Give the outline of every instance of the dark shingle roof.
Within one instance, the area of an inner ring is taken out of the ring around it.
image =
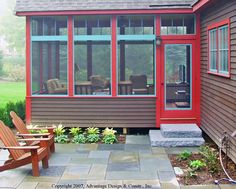
[[[16,0],[16,4],[15,11],[18,12],[26,12],[49,11],[65,11],[88,10],[138,10],[142,9],[146,10],[151,9],[178,8],[191,8],[191,4],[197,0]]]

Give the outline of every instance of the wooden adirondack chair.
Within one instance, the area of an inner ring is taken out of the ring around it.
[[[11,111],[10,114],[12,121],[19,133],[16,135],[23,137],[25,139],[35,137],[45,137],[50,138],[49,142],[50,152],[55,152],[54,135],[53,131],[54,127],[38,128],[33,128],[33,130],[47,129],[49,133],[39,134],[31,134],[24,123],[22,119],[13,111]],[[39,144],[39,141],[25,141],[28,146],[37,145]]]
[[[20,145],[16,139],[14,134],[9,127],[7,127],[1,120],[0,123],[0,138],[2,141],[4,145],[4,147],[0,147],[2,149],[8,150],[10,154],[10,159],[6,160],[4,164],[0,166],[0,172],[3,171],[16,168],[24,165],[32,163],[32,175],[35,176],[39,176],[39,161],[43,160],[42,161],[42,164],[43,168],[48,168],[48,153],[47,144],[44,142],[49,139],[40,139],[41,141],[40,146],[20,146]],[[39,139],[25,139],[30,141],[30,140],[34,141]],[[29,151],[31,152],[26,152],[25,150]]]

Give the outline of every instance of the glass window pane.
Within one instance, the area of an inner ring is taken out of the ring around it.
[[[154,18],[150,16],[142,16],[144,17],[138,16],[121,16],[119,17],[118,18],[118,24],[117,33],[121,35],[137,35],[150,34],[154,34]]]
[[[76,95],[110,95],[111,91],[110,88],[111,72],[110,68],[111,62],[111,55],[110,42],[103,41],[95,42],[90,41],[84,42],[77,42],[77,40],[74,44],[74,66],[75,92]]]
[[[228,73],[228,26],[223,26],[218,29],[218,33],[219,39],[218,38],[219,50],[219,72],[225,74],[223,73]]]
[[[119,81],[118,86],[118,95],[151,95],[155,94],[155,90],[154,65],[154,47],[153,42],[137,41],[119,41],[118,46],[118,77]]]
[[[210,70],[214,72],[218,71],[217,70],[217,61],[216,63],[217,59],[217,42],[216,37],[217,39],[216,34],[217,36],[216,30],[212,30],[210,31],[209,32],[209,49],[210,61],[209,59],[210,65]]]
[[[165,48],[165,109],[169,110],[180,109],[190,109],[192,104],[191,99],[191,89],[192,87],[191,70],[192,54],[191,45],[180,45],[174,44],[172,45],[166,45]]]
[[[85,16],[81,16],[77,17],[74,17],[74,35],[109,35],[111,34],[111,30],[110,17],[106,16],[95,16],[97,17],[92,16],[88,16],[84,17]]]
[[[46,17],[32,17],[31,22],[32,37],[33,36],[39,36],[43,35],[46,36],[67,35],[67,17],[57,16],[59,17],[48,17],[44,16]]]
[[[42,94],[59,95],[63,95],[67,94],[67,42],[48,42],[32,42],[32,94]]]
[[[195,34],[195,16],[193,15],[180,15],[182,14],[175,15],[171,14],[161,15],[161,34],[164,35],[178,35],[191,34]]]

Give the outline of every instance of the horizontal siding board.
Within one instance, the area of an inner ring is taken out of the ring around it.
[[[218,1],[212,6],[205,10],[201,15],[201,71],[200,69],[201,77],[201,126],[204,131],[219,145],[219,139],[223,137],[224,130],[225,131],[230,134],[236,129],[236,1],[232,0],[228,0],[226,1]],[[230,59],[231,63],[231,67],[230,78],[226,78],[210,74],[207,73],[208,65],[208,58],[207,31],[207,27],[213,23],[224,20],[226,18],[230,18],[231,23],[230,26],[230,33],[231,31],[230,41],[231,55]],[[236,163],[236,139],[231,138],[231,146],[229,155]]]
[[[100,127],[106,127],[108,123],[113,127],[155,127],[156,117],[156,107],[155,98],[128,98],[126,99],[122,98],[118,99],[106,98],[75,98],[71,99],[63,98],[58,99],[50,98],[36,98],[32,100],[32,122],[36,124],[53,124],[62,123],[67,126],[75,126],[78,124],[83,127],[88,127],[88,124],[98,127],[98,123]]]

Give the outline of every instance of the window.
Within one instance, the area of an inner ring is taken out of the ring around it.
[[[67,51],[67,17],[60,17],[31,17],[31,31],[32,35],[31,38],[32,46],[31,50],[32,56],[31,62],[32,66],[31,70],[32,92],[33,95],[67,95],[67,68],[68,64]]]
[[[118,91],[118,95],[155,95],[155,57],[154,53],[155,51],[155,47],[154,22],[154,18],[151,16],[119,16],[118,19],[117,35],[118,33],[117,40],[118,44],[117,46],[118,66],[117,64],[118,81],[117,85]]]
[[[176,15],[170,14],[172,15],[162,15],[161,18],[161,35],[180,35],[191,34],[195,34],[195,16],[186,14],[187,15]]]
[[[209,60],[209,66],[208,64],[209,69],[209,73],[215,74],[223,76],[229,77],[230,64],[229,59],[230,55],[229,46],[230,42],[229,35],[229,19],[227,19],[208,27],[208,36],[209,42],[208,46]]]
[[[111,30],[110,17],[106,16],[79,16],[74,18],[74,71],[75,95],[96,95],[102,96],[111,94],[111,34]]]

